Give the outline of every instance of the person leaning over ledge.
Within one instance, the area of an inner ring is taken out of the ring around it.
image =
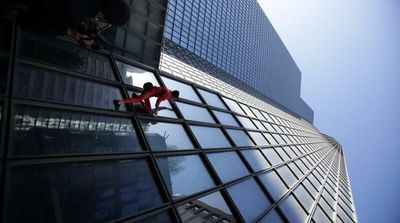
[[[143,85],[143,90],[141,94],[141,95],[135,97],[119,100],[114,100],[114,103],[116,106],[117,111],[119,106],[116,105],[127,104],[140,103],[145,111],[145,112],[150,113],[152,112],[150,101],[149,99],[152,97],[157,97],[157,100],[155,104],[154,115],[157,116],[157,110],[159,106],[162,101],[167,100],[171,103],[173,103],[175,99],[179,98],[179,91],[175,90],[172,91],[164,87],[156,87],[150,82],[148,82]]]
[[[80,38],[79,34],[74,30],[86,19],[98,16],[108,23],[115,26],[121,26],[127,23],[130,18],[130,9],[127,3],[122,0],[10,0],[9,4],[20,6],[21,10],[17,13],[17,22],[18,26],[25,30],[37,35],[46,35],[50,36],[65,35],[69,35],[75,39]]]

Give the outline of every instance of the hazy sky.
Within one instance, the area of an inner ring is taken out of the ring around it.
[[[302,98],[315,110],[314,123],[319,130],[337,139],[342,145],[344,149],[359,222],[400,222],[400,0],[304,0],[300,1],[288,0],[258,0],[264,10],[302,72]]]

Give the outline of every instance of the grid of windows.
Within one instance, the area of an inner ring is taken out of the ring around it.
[[[184,1],[169,0],[164,32],[164,37],[168,40],[164,47],[163,51],[174,57],[185,60],[180,54],[172,49],[176,45],[188,51],[248,85],[304,117],[312,121],[312,110],[300,97],[300,91],[301,73],[273,27],[258,4],[256,0],[241,1],[237,0],[202,1],[188,0]]]
[[[1,192],[3,196],[1,215],[4,222],[91,222],[95,221],[176,222],[208,221],[231,222],[270,222],[306,220],[311,221],[357,221],[348,178],[341,147],[336,141],[320,133],[303,122],[289,119],[268,110],[258,108],[199,85],[165,74],[160,74],[144,65],[107,54],[94,53],[68,43],[67,48],[59,47],[60,58],[64,53],[71,57],[84,56],[86,65],[39,60],[33,55],[28,55],[18,52],[14,55],[1,48],[0,53],[5,58],[13,57],[13,71],[4,66],[1,71],[4,90],[0,95],[1,150]],[[176,104],[162,103],[168,112],[160,112],[158,118],[143,113],[134,105],[128,105],[119,111],[113,109],[111,101],[117,97],[128,97],[134,92],[140,91],[143,80],[150,80],[153,84],[181,90],[183,96]],[[194,111],[195,116],[186,110]]]

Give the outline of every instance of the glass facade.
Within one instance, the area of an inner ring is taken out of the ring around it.
[[[357,218],[342,148],[334,139],[322,134],[309,123],[276,108],[256,107],[252,100],[245,100],[222,93],[192,80],[188,81],[144,64],[141,59],[132,60],[113,51],[91,51],[56,38],[34,38],[11,25],[9,21],[0,21],[0,28],[0,146],[0,164],[1,222],[141,222],[145,223],[208,222],[357,222]],[[140,92],[143,84],[149,81],[156,85],[180,90],[182,97],[174,103],[163,102],[161,106],[165,108],[157,117],[138,111],[135,105],[125,105],[118,111],[114,110],[112,100],[116,98],[127,98],[134,92]],[[131,0],[131,4],[151,3],[160,5],[163,1],[143,1]],[[43,52],[32,52],[24,48],[36,46]],[[228,91],[240,91],[233,84]]]

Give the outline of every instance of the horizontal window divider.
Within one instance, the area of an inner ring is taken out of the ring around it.
[[[121,87],[121,83],[119,81],[100,78],[89,74],[73,71],[44,62],[35,60],[31,60],[30,58],[22,57],[17,57],[15,62],[18,63],[22,63],[27,65],[31,65],[39,68],[43,68],[49,70],[59,72],[62,74],[80,78],[111,86],[117,87]],[[115,76],[114,77],[117,79]]]
[[[181,198],[177,198],[174,201],[175,206],[179,206],[191,201],[195,200],[200,198],[211,194],[219,191],[224,187],[220,185],[218,185],[211,188],[198,192],[195,193],[188,196],[186,196]]]
[[[228,147],[226,148],[218,148],[206,149],[202,149],[205,154],[209,154],[223,152],[230,152],[237,151],[237,148],[233,147]]]
[[[7,162],[9,166],[33,165],[40,164],[66,163],[81,162],[96,161],[119,160],[125,160],[142,158],[149,157],[151,153],[147,152],[128,153],[110,154],[70,154],[63,154],[59,156],[20,156],[22,157],[12,156],[7,158]]]
[[[185,121],[188,125],[201,126],[205,127],[209,127],[220,128],[225,126],[220,124],[215,123],[203,122],[191,120],[187,120]]]
[[[137,117],[139,122],[143,120],[147,120],[163,122],[179,124],[179,123],[181,124],[185,122],[185,120],[181,119],[167,117],[159,116],[155,117],[152,115],[150,115],[142,113],[137,113],[136,116]]]
[[[81,106],[64,104],[57,103],[37,100],[14,97],[13,96],[12,101],[12,102],[14,106],[19,105],[23,105],[36,106],[42,108],[48,108],[56,110],[64,110],[70,112],[84,112],[90,114],[101,115],[105,115],[118,117],[125,118],[131,118],[134,114],[134,113],[126,111],[119,111],[97,108],[85,107]]]
[[[150,66],[139,62],[126,57],[120,56],[122,55],[115,54],[111,54],[110,56],[113,61],[114,59],[114,62],[120,62],[143,69],[150,72],[155,72],[158,70],[155,68]],[[117,66],[116,68],[118,69]]]
[[[176,156],[194,155],[202,154],[200,153],[202,153],[200,149],[192,149],[188,150],[173,150],[161,151],[153,150],[152,153],[153,154],[155,158],[163,157]]]

